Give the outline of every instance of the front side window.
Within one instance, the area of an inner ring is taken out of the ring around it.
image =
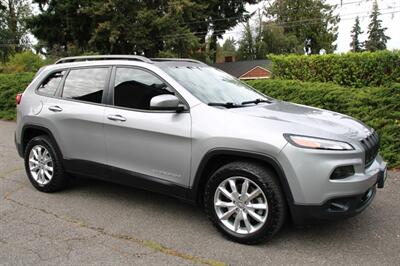
[[[37,90],[39,92],[42,94],[50,96],[54,96],[58,87],[62,80],[65,73],[65,71],[61,71],[53,73],[46,78],[42,83]]]
[[[172,92],[164,82],[156,76],[144,70],[131,68],[117,68],[116,72],[114,88],[114,105],[120,107],[145,110],[150,110],[150,102],[153,97],[164,94],[173,94]]]
[[[67,99],[71,99],[89,102],[98,103],[102,103],[102,97],[105,84],[107,78],[108,68],[87,68],[83,69],[72,69],[69,73],[65,81],[62,97]]]

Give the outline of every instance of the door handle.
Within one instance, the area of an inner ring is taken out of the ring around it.
[[[63,109],[61,107],[57,106],[50,106],[48,109],[53,112],[61,112]]]
[[[109,115],[107,118],[110,120],[114,121],[118,121],[122,122],[126,121],[126,118],[120,115]]]

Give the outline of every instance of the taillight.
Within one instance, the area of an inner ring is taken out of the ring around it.
[[[16,104],[19,105],[22,99],[22,93],[20,93],[16,95]]]

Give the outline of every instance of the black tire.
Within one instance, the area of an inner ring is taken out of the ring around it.
[[[68,184],[69,179],[63,168],[62,161],[62,157],[56,145],[47,135],[42,135],[32,138],[28,143],[26,147],[24,155],[25,167],[26,172],[29,179],[33,186],[39,191],[49,193],[59,191],[65,188]],[[29,168],[29,155],[33,147],[37,145],[41,145],[47,149],[53,162],[53,175],[49,183],[43,185],[37,182],[33,177]]]
[[[227,238],[243,244],[256,244],[261,242],[265,242],[270,239],[280,230],[284,223],[287,215],[287,207],[286,202],[275,173],[268,168],[256,163],[243,161],[229,163],[215,171],[206,184],[204,196],[204,205],[207,216],[218,230]],[[218,217],[214,207],[214,195],[219,185],[226,179],[234,176],[239,176],[247,178],[256,183],[266,196],[268,204],[268,215],[264,225],[254,232],[247,234],[239,234],[229,229],[222,223]]]

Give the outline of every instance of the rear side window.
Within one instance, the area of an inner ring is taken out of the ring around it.
[[[96,103],[101,103],[106,80],[107,78],[108,68],[86,68],[84,69],[72,69],[69,73],[65,81],[62,96],[64,98]]]
[[[60,84],[62,80],[64,75],[65,75],[65,71],[61,71],[50,74],[46,79],[45,79],[37,90],[39,93],[50,96],[54,96],[58,87]]]

